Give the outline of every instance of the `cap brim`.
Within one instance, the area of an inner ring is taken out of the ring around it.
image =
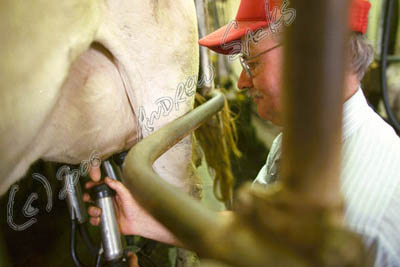
[[[199,40],[199,44],[208,48],[218,53],[223,54],[236,54],[241,52],[241,43],[240,41],[241,37],[245,35],[248,30],[252,32],[258,29],[266,27],[268,25],[267,21],[233,21]]]

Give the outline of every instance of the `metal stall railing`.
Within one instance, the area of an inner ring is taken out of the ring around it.
[[[191,249],[205,257],[221,260],[237,266],[267,266],[275,263],[278,255],[282,260],[283,266],[291,266],[301,260],[292,253],[292,257],[285,257],[289,251],[283,251],[275,248],[265,251],[265,246],[259,246],[260,239],[251,240],[251,233],[243,223],[238,220],[231,224],[219,219],[217,213],[206,209],[201,204],[162,180],[151,167],[156,159],[185,136],[218,111],[222,109],[224,101],[223,95],[214,91],[212,99],[180,118],[168,124],[158,131],[147,137],[133,147],[125,159],[124,180],[126,185],[143,207],[162,223],[180,240]],[[249,248],[252,248],[250,253]]]
[[[205,120],[223,107],[223,95],[217,94],[208,102],[149,136],[133,147],[127,156],[124,174],[126,185],[143,207],[174,234],[182,242],[203,257],[215,259],[234,266],[362,266],[363,252],[361,241],[358,236],[347,230],[343,224],[343,202],[339,189],[339,173],[342,107],[342,93],[345,65],[345,47],[347,31],[348,1],[342,0],[291,0],[297,14],[296,20],[288,32],[285,44],[286,57],[285,86],[284,99],[286,108],[284,117],[285,127],[283,145],[282,183],[265,190],[252,189],[248,186],[240,190],[233,217],[226,218],[206,209],[199,203],[166,183],[152,170],[152,164],[157,158]]]

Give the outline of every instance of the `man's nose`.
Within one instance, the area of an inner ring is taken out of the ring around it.
[[[240,75],[239,80],[238,79],[237,85],[240,90],[244,90],[252,88],[253,86],[252,80],[250,79],[244,70],[243,69]]]

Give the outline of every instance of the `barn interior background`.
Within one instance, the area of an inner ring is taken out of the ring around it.
[[[258,118],[253,105],[246,95],[238,91],[236,84],[241,71],[238,61],[230,61],[227,56],[223,56],[204,50],[207,55],[202,55],[200,67],[204,74],[212,75],[207,68],[208,60],[212,65],[214,79],[212,83],[206,84],[198,89],[199,95],[204,94],[210,87],[223,89],[227,97],[232,113],[224,118],[224,123],[229,124],[233,118],[236,126],[237,136],[236,140],[235,127],[228,127],[231,140],[225,141],[230,145],[237,140],[237,149],[232,151],[220,147],[213,152],[213,143],[207,144],[207,138],[213,137],[202,135],[201,127],[197,133],[199,142],[203,142],[203,149],[210,167],[214,166],[212,171],[202,158],[196,168],[203,181],[203,201],[210,209],[219,210],[224,209],[224,204],[216,199],[214,195],[212,176],[219,172],[224,175],[229,175],[229,169],[216,170],[219,160],[225,160],[231,166],[236,188],[245,181],[251,181],[265,161],[269,149],[275,136],[279,133],[280,129]],[[41,210],[37,217],[37,222],[24,231],[16,231],[11,228],[7,220],[8,214],[9,193],[0,199],[1,221],[1,231],[4,237],[4,242],[0,244],[0,261],[12,262],[13,266],[56,266],[73,266],[69,248],[70,224],[66,203],[58,199],[56,194],[53,195],[53,207],[50,213]],[[375,52],[375,59],[364,81],[363,87],[369,101],[382,116],[389,119],[385,109],[381,91],[382,51],[385,4],[390,1],[373,0],[368,33],[368,37],[374,46]],[[63,185],[55,178],[55,174],[60,165],[38,161],[31,168],[25,178],[18,182],[20,190],[15,198],[14,211],[14,222],[23,222],[27,220],[21,212],[26,199],[32,192],[37,192],[39,196],[34,205],[43,207],[47,205],[46,193],[45,189],[31,178],[33,173],[42,173],[49,178],[53,192],[59,192]],[[389,103],[398,121],[400,113],[400,33],[399,21],[400,6],[398,1],[394,1],[392,22],[388,44],[389,64],[386,72],[388,80],[389,94]],[[141,266],[197,266],[196,257],[189,253],[181,259],[175,248],[153,242],[148,242],[142,239],[135,238],[130,244],[134,250],[141,249],[139,254]],[[202,31],[209,33],[227,23],[234,17],[240,1],[236,0],[197,0],[196,7],[198,7],[200,35]],[[82,242],[78,242],[78,250],[83,261],[89,261],[89,255]],[[95,239],[99,237],[98,229],[90,226],[90,233]]]

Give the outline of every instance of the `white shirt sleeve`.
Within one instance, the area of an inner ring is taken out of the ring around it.
[[[280,159],[281,155],[281,153],[282,133],[280,133],[274,140],[267,158],[266,163],[261,169],[258,174],[253,183],[258,183],[264,185],[276,180],[276,176],[278,175],[278,168],[277,163]]]
[[[400,267],[400,183],[392,197],[390,202],[382,218],[382,220],[377,229],[378,235],[378,240],[376,243],[376,254],[375,267]],[[400,173],[399,178],[400,180]]]

